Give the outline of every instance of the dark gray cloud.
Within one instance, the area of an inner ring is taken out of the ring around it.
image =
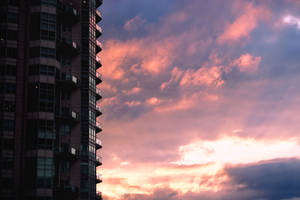
[[[247,190],[251,190],[256,191],[257,198],[261,198],[271,200],[276,200],[292,198],[296,197],[300,197],[300,160],[292,159],[291,160],[273,161],[268,163],[262,164],[258,164],[250,166],[245,166],[229,168],[227,170],[228,175],[232,178],[234,184],[241,185],[242,187],[239,191]]]

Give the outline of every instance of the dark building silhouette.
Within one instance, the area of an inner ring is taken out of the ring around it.
[[[96,54],[102,50],[101,43],[97,40],[102,33],[101,27],[96,24],[102,19],[100,12],[97,8],[102,4],[102,0],[0,0],[0,7],[0,146],[0,180],[0,200],[33,200],[80,199],[89,200],[102,199],[101,194],[96,192],[96,184],[102,182],[101,176],[96,174],[96,168],[102,164],[102,158],[96,155],[96,151],[102,147],[101,142],[97,137],[102,130],[100,125],[96,118],[102,114],[96,102],[102,98],[100,91],[95,86],[102,82],[101,76],[96,70],[102,66],[100,60],[96,58]]]

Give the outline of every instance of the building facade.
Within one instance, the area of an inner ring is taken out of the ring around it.
[[[96,86],[102,82],[101,75],[97,71],[102,65],[96,54],[102,50],[102,46],[98,39],[102,34],[102,29],[98,24],[102,18],[99,8],[103,0],[0,0],[0,7],[0,165],[0,200],[36,200],[77,199],[89,200],[102,199],[101,194],[96,191],[96,184],[102,182],[101,176],[96,173],[96,168],[102,165],[102,159],[96,153],[102,146],[99,134],[102,130],[97,118],[102,114],[96,102],[102,99],[100,90]]]

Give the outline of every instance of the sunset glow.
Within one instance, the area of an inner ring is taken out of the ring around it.
[[[151,200],[155,199],[170,200],[255,200],[259,199],[274,200],[291,200],[300,198],[299,184],[300,170],[300,95],[299,91],[300,79],[300,34],[299,1],[290,0],[270,1],[260,1],[212,0],[208,1],[188,0],[171,0],[153,1],[123,0],[121,1],[107,1],[103,6],[104,24],[103,51],[98,55],[104,66],[99,70],[103,75],[104,83],[102,87],[104,98],[101,103],[103,110],[103,169],[98,169],[103,175],[103,182],[99,188],[106,200]]]

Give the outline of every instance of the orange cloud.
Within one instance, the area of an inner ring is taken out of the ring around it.
[[[237,42],[241,39],[247,37],[249,37],[250,33],[257,27],[259,21],[265,19],[267,19],[270,15],[270,11],[266,8],[261,6],[259,7],[252,6],[254,5],[250,3],[248,3],[244,5],[244,10],[242,15],[241,15],[225,28],[224,32],[219,36],[217,40],[219,44]]]
[[[262,57],[258,56],[259,57],[254,57],[254,56],[248,53],[241,55],[238,59],[234,60],[233,65],[237,67],[241,72],[248,72],[252,73],[257,72],[259,65],[262,59]]]

